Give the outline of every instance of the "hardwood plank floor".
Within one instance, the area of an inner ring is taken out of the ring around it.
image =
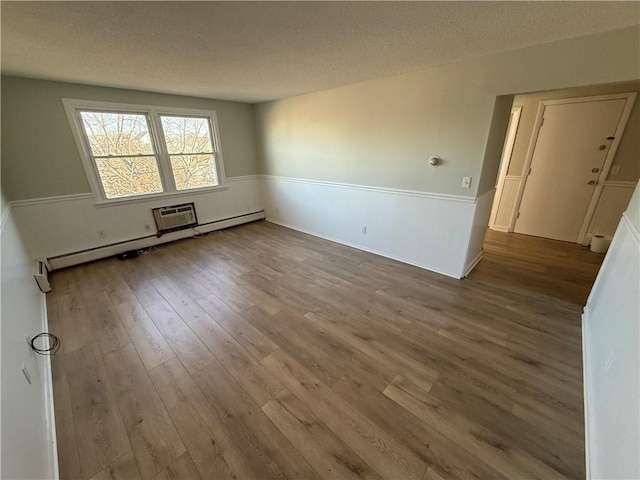
[[[54,272],[47,302],[51,331],[62,338],[62,348],[52,361],[61,479],[180,479],[345,478],[438,480],[456,478],[497,479],[503,478],[576,479],[585,477],[580,313],[603,257],[581,246],[520,235],[487,232],[484,258],[468,278],[460,281],[267,223],[260,222],[153,248],[149,254],[122,262],[112,258]]]

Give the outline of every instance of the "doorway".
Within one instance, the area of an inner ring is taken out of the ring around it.
[[[588,244],[592,233],[589,229],[630,114],[637,92],[584,97],[564,98],[540,101],[524,163],[521,167],[521,175],[508,175],[514,170],[510,165],[513,142],[509,135],[515,134],[513,126],[514,115],[513,111],[498,178],[496,195],[489,224],[491,229],[577,243]]]

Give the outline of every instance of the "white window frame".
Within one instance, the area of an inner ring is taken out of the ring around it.
[[[147,201],[170,196],[185,196],[227,189],[216,111],[168,107],[62,98],[62,102],[94,197],[94,203],[99,206]],[[106,197],[89,145],[85,132],[80,114],[84,110],[91,110],[143,114],[147,116],[149,127],[162,185],[164,192],[131,196],[110,199]],[[165,140],[160,117],[162,115],[208,117],[210,121],[210,133],[212,138],[213,154],[218,182],[216,186],[179,190],[176,187]]]

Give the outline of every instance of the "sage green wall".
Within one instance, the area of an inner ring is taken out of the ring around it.
[[[605,85],[597,85],[515,96],[513,105],[523,107],[508,172],[509,175],[521,175],[532,134],[539,104],[543,100],[600,95],[614,93],[640,92],[640,81]],[[613,164],[621,167],[619,174],[615,175],[610,174],[608,179],[618,181],[637,181],[640,176],[640,97],[635,103],[624,134],[621,141]]]
[[[480,179],[478,183],[478,192],[487,192],[494,188],[498,172],[507,131],[511,115],[511,111],[513,102],[513,95],[497,96],[494,107],[493,114],[486,146]]]
[[[493,188],[490,174],[486,171],[480,188],[479,178],[482,171],[497,96],[586,85],[637,80],[640,76],[638,65],[640,28],[636,26],[527,48],[387,78],[378,79],[263,104],[256,105],[256,123],[259,140],[262,172],[274,175],[469,196],[475,196]],[[444,164],[435,168],[427,166],[427,158],[438,153],[444,160]],[[460,188],[462,176],[473,176],[471,190]],[[492,168],[497,169],[497,161],[491,158]]]
[[[227,177],[254,174],[258,172],[252,104],[112,88],[3,76],[1,80],[2,150],[2,188],[8,200],[19,200],[91,192],[71,130],[60,99],[67,98],[213,110],[217,112],[225,170]]]

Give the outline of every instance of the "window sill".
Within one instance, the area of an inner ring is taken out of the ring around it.
[[[166,192],[141,196],[129,197],[125,197],[117,199],[97,200],[93,204],[98,208],[126,205],[126,204],[148,202],[155,202],[159,200],[176,198],[181,197],[187,197],[202,194],[228,190],[228,185],[218,185],[220,186],[210,187],[180,191]]]

